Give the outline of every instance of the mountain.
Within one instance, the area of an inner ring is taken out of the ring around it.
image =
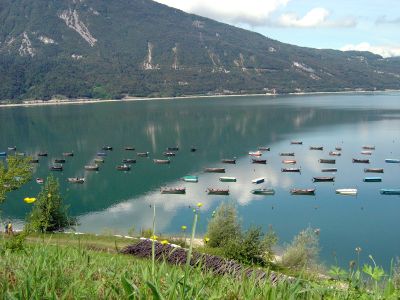
[[[220,94],[245,93],[331,91],[362,89],[371,90],[400,89],[400,59],[386,59],[368,52],[346,52],[298,47],[270,39],[262,35],[174,9],[149,0],[1,0],[0,6],[0,98],[16,101],[23,99],[49,99],[53,97],[69,97],[119,98],[126,95],[139,96],[174,96],[192,94]]]

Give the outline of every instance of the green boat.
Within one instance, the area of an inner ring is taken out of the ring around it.
[[[234,177],[221,177],[218,179],[222,182],[235,182],[238,180]]]
[[[273,195],[275,194],[275,190],[271,188],[266,188],[264,189],[253,189],[251,192],[252,194],[257,195]]]
[[[381,182],[382,180],[382,178],[380,177],[366,177],[362,180],[365,182]]]
[[[198,181],[198,176],[194,176],[188,175],[189,176],[185,176],[181,179],[186,182],[190,182],[197,183]]]

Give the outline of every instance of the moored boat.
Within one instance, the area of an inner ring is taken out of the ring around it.
[[[299,168],[283,168],[282,167],[281,172],[287,172],[291,173],[295,172],[296,173],[300,173],[301,171],[301,169]]]
[[[131,170],[131,166],[126,164],[122,164],[124,165],[119,165],[115,168],[119,171],[129,171]]]
[[[369,164],[370,162],[370,160],[368,159],[363,159],[353,158],[352,161],[354,163],[364,163]]]
[[[336,194],[344,195],[355,196],[357,195],[358,191],[357,189],[350,188],[346,188],[344,189],[336,189]]]
[[[55,164],[51,166],[48,168],[52,171],[63,171],[63,166],[61,165]]]
[[[370,151],[361,151],[360,153],[363,155],[372,155],[372,152]]]
[[[135,149],[135,147],[131,146],[126,146],[123,148],[127,151],[134,151]]]
[[[72,152],[66,152],[62,153],[63,156],[68,157],[73,157],[74,155],[74,153]]]
[[[388,163],[400,163],[400,159],[396,159],[388,158],[390,159],[385,159],[385,162]]]
[[[220,176],[219,181],[224,182],[235,182],[238,180],[234,177],[221,177]]]
[[[107,156],[107,153],[103,152],[98,152],[97,155],[98,156],[102,157]]]
[[[177,146],[173,146],[175,147],[167,147],[166,150],[169,151],[179,151],[179,147]]]
[[[136,159],[126,158],[128,159],[124,159],[123,158],[122,163],[127,164],[132,164],[136,163]]]
[[[188,175],[189,176],[185,176],[181,179],[186,182],[190,182],[197,183],[198,181],[198,176],[194,176]]]
[[[330,151],[329,154],[331,156],[341,156],[341,152],[337,151]]]
[[[293,152],[283,152],[278,155],[283,156],[291,156],[289,157],[295,156],[295,153]]]
[[[31,158],[30,163],[39,163],[39,159],[32,159]]]
[[[222,159],[221,162],[227,164],[236,164],[236,159]]]
[[[36,183],[39,184],[43,184],[44,183],[44,179],[42,178],[36,178]]]
[[[323,146],[310,146],[310,150],[318,150],[322,151],[323,150]]]
[[[282,160],[282,163],[285,164],[296,164],[296,160]]]
[[[252,159],[252,163],[255,164],[266,164],[267,162],[267,160],[265,159]]]
[[[39,152],[37,155],[40,157],[47,157],[48,155],[48,153],[46,152]]]
[[[375,146],[371,145],[366,145],[361,147],[363,148],[361,149],[368,150],[375,150]]]
[[[87,171],[99,171],[99,166],[96,164],[92,165],[88,165],[84,166],[84,169]]]
[[[94,161],[96,163],[103,163],[106,161],[102,158],[98,157],[99,158],[95,158]]]
[[[261,146],[257,148],[259,149],[257,150],[262,151],[270,151],[270,147],[263,147]]]
[[[390,189],[384,188],[386,189],[381,189],[380,192],[380,194],[385,195],[400,195],[400,188],[398,189]]]
[[[293,195],[315,195],[315,190],[316,190],[315,188],[307,189],[301,189],[293,188],[295,189],[291,189],[290,192]]]
[[[108,145],[104,146],[103,145],[102,150],[108,151],[112,151],[113,149],[113,147],[111,146],[106,146]]]
[[[259,177],[261,178],[256,178],[252,180],[252,183],[257,184],[263,183],[265,180],[265,178],[263,177]]]
[[[364,171],[366,173],[384,173],[384,169],[382,168],[365,168]]]
[[[335,181],[335,177],[332,177],[322,176],[320,177],[313,177],[313,182],[333,182]]]
[[[15,155],[18,156],[22,157],[26,156],[26,153],[22,152],[16,152]]]
[[[382,180],[382,178],[380,177],[366,177],[362,180],[365,182],[381,182]]]
[[[11,146],[13,147],[8,147],[8,151],[16,151],[17,147],[16,149],[16,146]]]
[[[251,156],[262,156],[262,152],[261,151],[257,151],[253,152],[251,150],[248,154]]]
[[[191,153],[192,152],[196,152],[197,150],[197,148],[193,146],[190,148]]]
[[[328,172],[326,173],[330,172],[333,173],[337,172],[337,168],[325,168],[320,171],[322,172]]]
[[[163,152],[163,156],[169,157],[173,157],[177,155],[176,154],[175,152],[165,151],[167,152]]]
[[[139,157],[148,157],[149,156],[149,152],[138,152],[137,155]]]
[[[338,146],[336,146],[335,149],[337,151],[342,151],[342,147]]]
[[[225,168],[205,168],[205,170],[204,171],[208,173],[225,173]]]
[[[68,178],[68,180],[67,178],[68,182],[78,184],[83,184],[85,182],[85,178],[75,177],[71,178]]]
[[[207,191],[209,195],[229,195],[229,189],[222,189],[208,188]]]
[[[301,141],[291,141],[290,144],[295,145],[301,145],[304,143]]]
[[[255,189],[251,190],[251,193],[255,195],[273,195],[275,194],[275,190],[272,188],[261,188],[259,189]]]
[[[186,192],[186,188],[184,187],[180,187],[176,188],[161,188],[161,193],[164,194],[185,194]]]
[[[319,163],[326,164],[336,164],[336,160],[334,159],[319,159]]]
[[[7,155],[7,153],[5,152],[0,152],[0,157],[6,157]]]
[[[64,163],[67,161],[64,159],[54,159],[54,163]]]
[[[153,159],[153,162],[156,164],[170,164],[171,161],[168,159]]]

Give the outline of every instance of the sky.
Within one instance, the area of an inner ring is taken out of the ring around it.
[[[385,57],[400,56],[400,0],[385,0],[381,1],[375,0],[156,0],[156,1],[184,11],[213,19],[239,27],[258,32],[268,37],[279,41],[306,47],[351,50],[370,51]]]

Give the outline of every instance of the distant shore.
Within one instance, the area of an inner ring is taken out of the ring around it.
[[[366,91],[368,90],[353,90],[351,91],[323,92],[301,92],[282,94],[263,93],[257,94],[235,94],[213,95],[192,95],[173,97],[128,97],[120,99],[89,99],[85,98],[69,99],[55,99],[44,101],[46,100],[26,100],[21,103],[4,103],[0,104],[0,108],[11,107],[20,107],[41,106],[58,105],[81,104],[91,104],[113,102],[129,102],[134,101],[169,100],[191,99],[196,98],[214,98],[237,97],[246,97],[267,96],[269,97],[286,96],[320,95],[339,94],[361,94],[370,93],[375,94],[393,92],[400,92],[400,90]]]

